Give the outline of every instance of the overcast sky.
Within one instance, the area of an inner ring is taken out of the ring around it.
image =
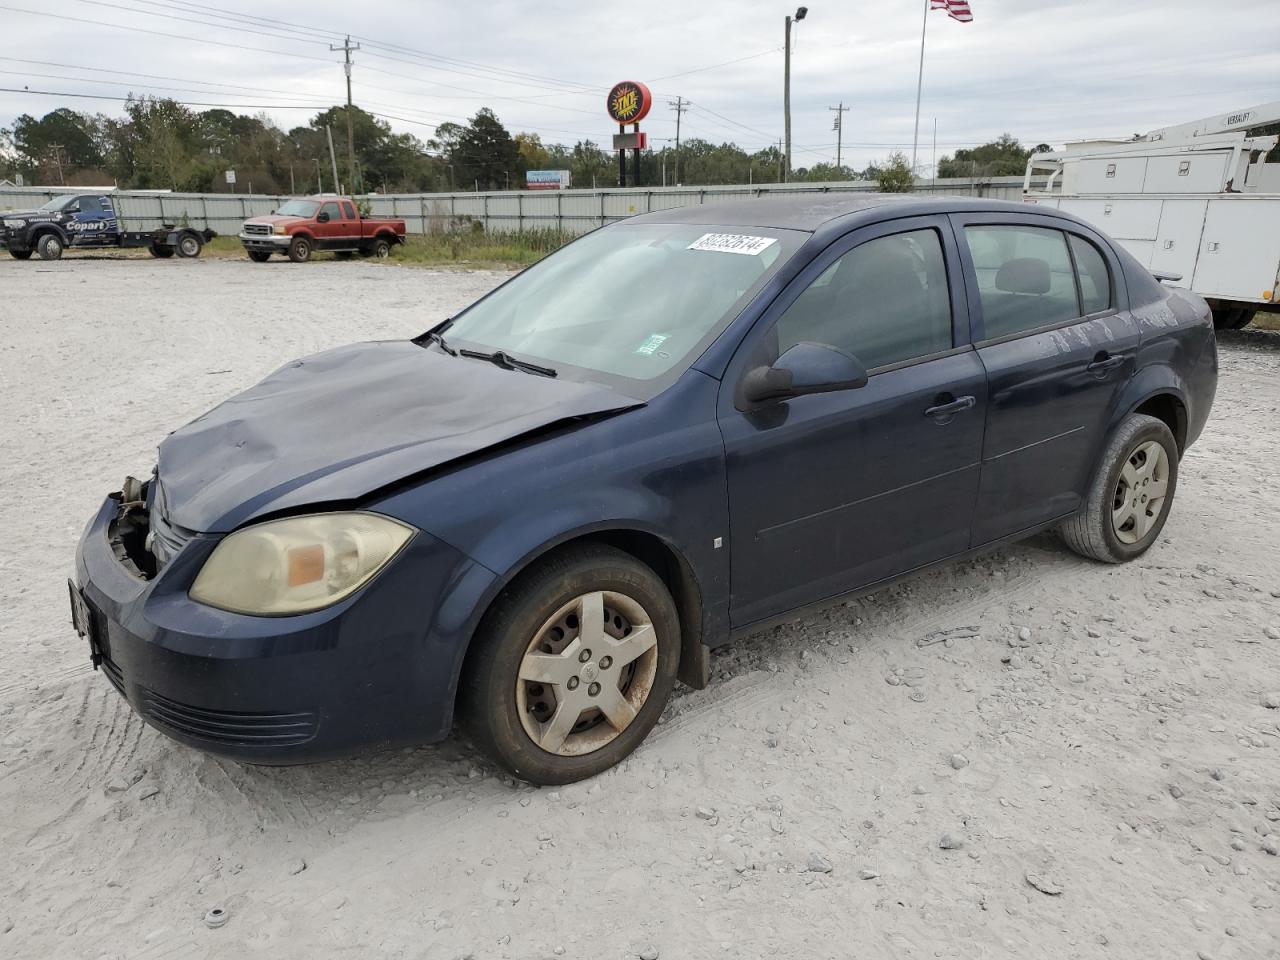
[[[604,93],[619,79],[643,80],[655,91],[655,109],[642,125],[658,143],[675,135],[675,112],[666,105],[679,94],[694,105],[683,117],[681,134],[757,149],[782,137],[783,18],[795,8],[777,0],[658,0],[624,3],[561,0],[460,2],[311,0],[301,5],[234,0],[0,0],[0,87],[122,97],[130,91],[222,105],[247,113],[267,112],[282,128],[302,124],[320,106],[346,98],[339,54],[328,52],[329,32],[363,37],[354,72],[356,102],[426,141],[434,123],[463,119],[490,105],[511,131],[537,131],[545,142],[606,141],[613,130],[604,112]],[[930,164],[935,117],[939,156],[1008,131],[1029,144],[1132,133],[1280,98],[1280,48],[1276,42],[1276,0],[971,0],[975,21],[960,25],[940,11],[929,14],[920,133],[920,163]],[[810,0],[808,17],[794,29],[792,74],[793,166],[835,160],[834,105],[845,103],[845,162],[859,167],[896,149],[911,150],[923,0]],[[118,102],[0,92],[0,126],[62,106],[118,114]],[[219,14],[274,20],[217,20]]]

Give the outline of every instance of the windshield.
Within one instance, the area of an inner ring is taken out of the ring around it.
[[[60,209],[76,199],[76,195],[65,195],[52,198],[37,209],[43,211],[56,211]]]
[[[561,368],[565,365],[632,380],[650,381],[691,362],[809,236],[797,231],[754,227],[624,222],[586,235],[525,271],[458,316],[447,330],[448,343],[501,351]]]
[[[314,216],[319,206],[318,202],[306,200],[289,200],[276,210],[276,214],[286,216],[293,216],[305,218],[310,218]]]

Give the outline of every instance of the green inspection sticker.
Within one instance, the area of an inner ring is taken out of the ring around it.
[[[659,347],[669,338],[668,335],[660,334],[652,334],[633,352],[639,355],[650,356],[657,352]]]

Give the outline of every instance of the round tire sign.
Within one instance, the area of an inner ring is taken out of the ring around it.
[[[644,84],[632,81],[624,81],[615,85],[608,94],[606,106],[608,114],[614,121],[621,124],[630,123],[637,123],[647,115],[652,105],[652,96],[649,90]]]

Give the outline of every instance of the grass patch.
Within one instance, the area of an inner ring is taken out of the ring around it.
[[[1250,326],[1258,329],[1275,331],[1280,329],[1280,314],[1259,311],[1255,316]]]
[[[518,269],[532,264],[574,238],[571,234],[548,230],[508,234],[486,234],[480,231],[459,230],[423,235],[409,235],[404,243],[393,248],[391,261],[416,266],[461,266],[491,268]],[[245,258],[245,252],[238,237],[222,234],[206,244],[203,255],[218,258]],[[332,259],[334,254],[316,253],[315,259]]]

